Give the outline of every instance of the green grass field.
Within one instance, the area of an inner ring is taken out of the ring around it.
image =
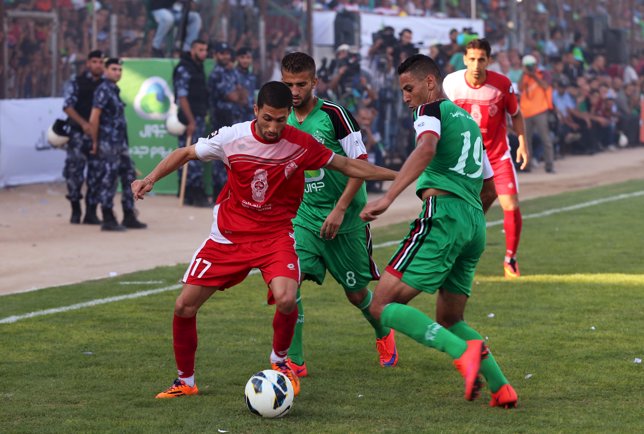
[[[184,266],[160,268],[103,280],[0,297],[0,379],[0,433],[133,432],[287,432],[302,433],[431,432],[509,432],[633,433],[644,431],[644,365],[635,361],[644,358],[644,226],[642,222],[644,182],[631,182],[612,186],[523,202],[524,228],[520,249],[521,280],[504,281],[501,266],[505,246],[498,206],[489,213],[488,246],[480,264],[466,319],[486,337],[499,362],[520,396],[520,408],[510,411],[488,407],[488,393],[474,403],[463,400],[462,380],[446,355],[420,345],[405,336],[398,335],[399,367],[382,370],[377,362],[373,332],[356,309],[346,301],[339,286],[329,278],[322,288],[306,282],[303,289],[306,309],[305,348],[310,376],[302,380],[302,390],[287,418],[267,421],[251,414],[244,405],[243,387],[252,373],[267,368],[271,342],[273,308],[265,305],[266,290],[258,274],[250,276],[242,285],[215,295],[201,310],[198,321],[200,338],[196,372],[200,395],[174,400],[154,400],[154,395],[169,385],[176,375],[171,340],[172,312]],[[403,224],[375,231],[375,245],[399,239],[408,228]],[[413,300],[413,305],[433,315],[434,297],[426,295]],[[374,257],[382,268],[396,246],[376,248]],[[25,318],[28,313],[80,304],[76,309]],[[175,288],[133,299],[125,295],[167,287]],[[111,303],[94,304],[90,301],[121,296]]]

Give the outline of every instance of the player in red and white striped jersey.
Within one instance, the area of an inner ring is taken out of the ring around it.
[[[255,110],[256,120],[225,127],[198,141],[196,145],[177,149],[157,165],[148,176],[133,183],[132,188],[135,198],[140,199],[151,190],[155,182],[192,160],[222,160],[228,173],[228,180],[218,198],[213,212],[214,220],[210,236],[196,252],[183,278],[184,286],[175,304],[173,324],[173,341],[178,377],[168,389],[158,394],[156,398],[170,398],[196,394],[198,390],[194,378],[195,358],[197,346],[196,314],[201,306],[217,291],[231,287],[241,282],[254,267],[259,269],[275,300],[276,310],[273,322],[272,369],[280,370],[292,380],[295,394],[299,393],[299,379],[286,363],[287,352],[291,342],[297,317],[296,293],[301,278],[291,220],[296,214],[304,193],[304,171],[325,168],[337,170],[351,177],[375,180],[394,179],[396,172],[333,153],[308,134],[286,125],[293,102],[290,89],[281,82],[268,82],[260,89]]]
[[[507,134],[506,116],[510,116],[519,141],[516,160],[522,170],[529,166],[529,157],[525,134],[525,126],[511,82],[506,76],[486,69],[490,62],[491,49],[487,39],[476,39],[467,44],[464,59],[467,69],[454,72],[446,76],[443,83],[445,93],[454,103],[468,111],[480,127],[487,155],[493,168],[496,193],[504,213],[504,228],[506,236],[506,253],[504,263],[504,275],[509,278],[521,276],[516,258],[522,227],[522,217],[519,207],[517,174],[512,160]],[[484,211],[487,211],[496,198],[482,195]]]

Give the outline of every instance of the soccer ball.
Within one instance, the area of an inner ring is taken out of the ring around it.
[[[288,413],[292,408],[294,396],[294,389],[288,377],[278,371],[269,369],[254,374],[248,381],[245,388],[245,400],[248,407],[251,412],[259,416],[267,418],[277,418],[282,417]]]

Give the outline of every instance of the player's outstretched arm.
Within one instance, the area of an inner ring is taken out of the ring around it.
[[[375,220],[378,216],[385,212],[391,204],[410,184],[416,180],[432,160],[436,152],[437,137],[432,134],[424,134],[418,138],[416,147],[402,166],[398,175],[385,194],[380,198],[374,201],[367,203],[361,212],[360,217],[367,222]]]
[[[352,159],[336,154],[327,166],[328,168],[339,171],[347,176],[367,180],[392,180],[396,178],[397,172],[393,170],[374,165],[366,161],[358,159]]]
[[[195,146],[187,146],[185,147],[176,149],[165,158],[142,180],[135,180],[131,185],[133,194],[135,199],[142,199],[147,192],[151,191],[155,182],[161,179],[179,168],[189,161],[198,159],[198,158],[195,152]]]

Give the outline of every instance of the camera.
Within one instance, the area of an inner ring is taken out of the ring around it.
[[[372,34],[372,38],[374,45],[378,39],[382,40],[381,50],[389,47],[395,47],[398,43],[398,41],[394,34],[394,28],[388,26]]]

